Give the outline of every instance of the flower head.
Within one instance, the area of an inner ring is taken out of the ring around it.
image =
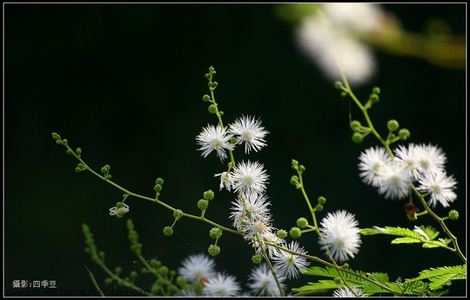
[[[293,254],[276,248],[276,251],[272,251],[271,255],[274,263],[274,267],[277,273],[289,279],[297,278],[299,271],[306,269],[309,264],[305,257]],[[305,255],[307,253],[297,242],[293,241],[289,244],[283,244],[282,246],[293,252]]]
[[[233,276],[217,273],[216,275],[209,278],[208,279],[203,288],[204,295],[211,296],[235,296],[239,293],[240,287]]]
[[[245,194],[254,193],[263,194],[266,189],[266,184],[269,177],[264,169],[262,164],[255,162],[248,161],[248,162],[243,161],[236,166],[234,170],[231,174],[233,182],[232,186],[236,192]]]
[[[268,269],[267,265],[263,263],[257,267],[252,270],[249,279],[249,287],[255,295],[260,296],[280,296],[280,293],[276,283],[273,275],[269,269]],[[278,276],[278,281],[283,289],[285,287],[284,280],[286,279],[282,276]]]
[[[359,158],[360,162],[359,164],[360,176],[365,183],[377,187],[380,185],[379,179],[379,175],[382,170],[391,162],[391,158],[383,147],[371,147],[362,152]]]
[[[410,191],[413,179],[409,171],[400,163],[395,162],[387,165],[383,168],[379,174],[378,181],[378,189],[379,193],[384,194],[386,198],[397,199],[402,199],[408,195]]]
[[[268,131],[265,130],[263,126],[261,126],[261,121],[249,116],[243,116],[239,118],[232,124],[230,126],[229,132],[235,136],[238,144],[245,143],[245,153],[249,154],[251,150],[258,151],[263,147],[266,146],[266,142],[264,138]]]
[[[430,193],[429,204],[434,207],[435,207],[438,201],[443,207],[448,207],[450,203],[454,201],[457,197],[456,193],[453,191],[457,183],[455,179],[451,176],[447,176],[445,172],[439,172],[435,173],[427,173],[419,178],[419,184],[420,184],[418,188],[421,192]]]
[[[327,214],[327,216],[323,218],[321,222],[319,243],[322,249],[329,255],[331,255],[340,262],[346,261],[350,258],[352,258],[358,253],[361,242],[359,232],[358,223],[354,215],[346,211],[342,210]]]
[[[352,286],[351,288],[345,287],[340,288],[335,290],[333,293],[333,297],[345,297],[349,298],[354,297],[364,297],[363,291],[359,288]]]
[[[182,262],[182,267],[178,268],[178,273],[189,281],[194,282],[204,280],[204,281],[215,274],[215,262],[204,254],[199,254],[195,255],[191,255]]]
[[[197,143],[200,147],[199,150],[202,151],[202,156],[207,157],[212,151],[216,151],[218,157],[222,160],[227,157],[226,150],[233,151],[233,146],[231,145],[230,140],[232,136],[229,134],[227,134],[227,129],[222,127],[219,125],[215,126],[211,125],[207,125],[196,138]]]
[[[237,229],[242,230],[243,225],[247,225],[252,221],[258,220],[267,222],[271,219],[269,208],[270,203],[266,196],[255,193],[246,194],[240,193],[236,200],[232,202],[233,205],[231,209],[232,211],[230,218],[233,219],[234,225]]]
[[[115,217],[120,218],[122,217],[127,213],[129,212],[129,206],[123,202],[117,202],[115,207],[110,208],[109,211],[109,215],[112,216],[117,216]]]
[[[426,173],[438,173],[443,172],[443,168],[446,161],[446,157],[442,150],[436,146],[428,145],[423,145],[409,144],[408,147],[402,146],[398,147],[395,151],[398,160],[413,175],[414,179],[418,179],[422,175]]]

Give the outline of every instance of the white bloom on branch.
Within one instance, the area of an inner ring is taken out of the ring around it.
[[[457,183],[455,179],[451,176],[447,176],[445,172],[439,172],[435,173],[427,173],[419,178],[419,184],[418,190],[425,193],[430,193],[428,203],[434,208],[438,202],[444,207],[449,207],[449,203],[453,202],[457,197],[456,193],[453,191]]]
[[[190,282],[202,281],[206,281],[207,279],[215,274],[215,264],[214,260],[203,254],[199,254],[195,255],[191,255],[182,262],[182,267],[178,268],[178,273],[185,278]]]
[[[265,263],[263,263],[257,267],[252,270],[249,277],[249,282],[248,286],[251,290],[256,296],[281,296],[275,280],[274,276]],[[277,278],[280,284],[283,289],[285,288],[285,283],[284,285],[285,277],[277,275]]]
[[[220,181],[219,190],[222,190],[224,187],[227,191],[231,191],[232,183],[232,178],[230,172],[223,172],[221,173],[215,174],[214,177],[220,177]]]
[[[391,157],[383,147],[371,147],[362,152],[359,158],[360,162],[359,164],[360,176],[365,183],[377,187],[380,185],[380,173],[391,161]]]
[[[396,199],[402,199],[406,197],[409,193],[412,185],[413,179],[410,173],[402,164],[398,163],[390,163],[383,168],[379,174],[379,179],[378,177],[379,185],[378,190],[380,194],[384,194],[385,198]]]
[[[269,176],[266,173],[262,164],[255,162],[248,161],[248,162],[243,161],[237,165],[231,175],[233,182],[232,186],[235,191],[239,193],[247,194],[254,193],[263,194],[266,189],[266,184]]]
[[[328,213],[326,217],[323,218],[321,222],[319,243],[322,249],[326,252],[327,256],[331,255],[336,260],[340,262],[346,261],[350,258],[353,258],[359,252],[359,248],[361,243],[358,225],[358,223],[354,215],[346,211],[343,210],[332,213]]]
[[[303,271],[308,267],[309,263],[305,257],[287,252],[283,250],[276,248],[276,250],[271,252],[272,259],[274,263],[274,267],[277,274],[279,274],[284,277],[291,279],[298,277],[299,271]],[[306,255],[307,253],[297,242],[293,241],[289,244],[280,245],[284,248],[286,248],[291,251],[302,255]]]
[[[447,159],[443,151],[439,148],[435,146],[420,144],[422,145],[410,144],[409,143],[408,147],[400,146],[394,151],[399,161],[411,172],[415,179],[419,179],[420,175],[425,175],[428,173],[440,173],[444,171],[444,166]]]
[[[240,285],[236,281],[235,277],[228,275],[218,273],[214,276],[209,278],[203,287],[203,294],[209,296],[237,296],[240,290]]]
[[[352,286],[351,288],[345,287],[344,287],[337,289],[333,292],[333,297],[344,297],[348,298],[355,297],[364,297],[363,291],[359,288]]]
[[[248,225],[251,220],[260,220],[265,222],[269,222],[271,217],[270,213],[269,208],[270,203],[265,195],[260,195],[256,193],[252,193],[246,194],[240,193],[236,200],[232,202],[233,206],[231,208],[232,211],[229,217],[233,220],[235,228],[240,230],[242,226],[240,225],[244,224]]]
[[[197,143],[200,147],[198,150],[202,151],[202,155],[205,159],[212,151],[216,151],[218,156],[222,162],[227,156],[226,151],[230,151],[233,150],[233,146],[231,145],[230,140],[232,136],[227,133],[227,129],[222,127],[219,125],[215,126],[211,125],[207,125],[196,138]]]
[[[261,121],[249,116],[243,116],[237,119],[233,124],[230,124],[229,132],[234,135],[237,140],[237,144],[245,143],[245,153],[249,154],[251,150],[258,151],[263,147],[266,146],[266,142],[264,138],[268,131],[265,130],[263,126],[261,126]]]

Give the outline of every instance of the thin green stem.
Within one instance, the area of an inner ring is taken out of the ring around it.
[[[91,280],[94,286],[97,290],[101,297],[105,297],[105,295],[99,286],[95,278],[93,273],[85,266],[85,270],[86,269]]]
[[[110,270],[109,269],[101,260],[98,263],[98,264],[103,270],[106,274],[107,274],[117,282],[122,285],[129,288],[134,290],[139,293],[143,295],[149,295],[147,292],[142,289],[138,287],[132,283],[123,279]]]
[[[284,291],[281,284],[280,283],[276,273],[268,256],[263,246],[264,246],[259,237],[257,235],[258,243],[260,244],[260,248],[264,258],[274,278],[276,284],[279,290],[280,294],[280,296],[285,296]]]
[[[304,184],[303,181],[303,177],[300,171],[297,168],[297,174],[298,174],[301,192],[305,200],[311,214],[312,220],[314,224],[313,226],[315,227],[315,232],[319,235],[320,235],[320,231],[319,231],[316,217],[314,208],[312,206],[308,196],[305,190]]]

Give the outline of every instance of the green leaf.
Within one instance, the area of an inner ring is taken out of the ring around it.
[[[315,294],[322,293],[331,289],[335,289],[344,286],[344,284],[342,283],[338,283],[333,280],[320,280],[317,282],[309,282],[308,284],[298,288],[293,288],[292,290],[298,294],[296,295],[302,295]]]
[[[401,238],[396,238],[390,242],[392,243],[390,244],[395,244],[412,243],[421,243],[421,241],[417,239],[408,237],[399,237]]]
[[[434,240],[440,233],[430,226],[423,227],[425,226],[416,227],[412,230],[410,229],[398,227],[391,227],[387,226],[382,228],[382,227],[375,226],[372,228],[365,228],[360,230],[361,234],[366,235],[375,235],[379,234],[397,236],[399,236],[391,241],[391,244],[402,244],[423,243],[422,248],[428,248],[447,247],[447,244],[451,241],[448,239],[444,239]]]
[[[412,282],[414,281],[426,279],[430,281],[429,286],[430,290],[436,290],[441,288],[451,283],[452,280],[466,280],[466,264],[462,265],[452,266],[447,266],[429,269],[421,271],[419,276],[415,278],[407,280],[407,282]]]

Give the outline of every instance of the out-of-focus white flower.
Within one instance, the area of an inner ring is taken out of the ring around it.
[[[232,180],[230,172],[223,172],[221,173],[215,174],[214,177],[220,177],[220,181],[219,190],[222,190],[224,187],[227,191],[231,191],[232,184]]]
[[[296,35],[298,44],[306,56],[316,63],[331,81],[341,79],[341,71],[342,69],[351,85],[359,85],[368,81],[375,71],[375,60],[370,50],[366,45],[362,43],[341,26],[338,26],[320,15],[316,15],[304,19],[297,29]]]
[[[455,179],[451,176],[447,176],[445,172],[440,172],[434,173],[430,172],[425,174],[419,178],[419,185],[418,190],[425,193],[430,193],[430,197],[428,201],[431,206],[435,207],[438,202],[444,207],[449,207],[449,203],[453,202],[457,197],[456,193],[453,191],[457,183]]]
[[[231,145],[230,140],[232,136],[227,133],[227,129],[222,127],[219,125],[215,126],[211,125],[207,125],[196,138],[198,145],[201,146],[199,149],[202,153],[202,157],[207,157],[212,151],[216,151],[218,156],[221,161],[227,157],[226,150],[230,151],[233,150],[233,146]]]
[[[359,164],[360,176],[365,183],[377,187],[380,185],[379,178],[380,171],[381,171],[391,162],[391,158],[384,148],[380,147],[371,147],[362,152],[359,158],[360,162]]]
[[[266,185],[268,178],[268,176],[265,171],[262,164],[255,162],[248,161],[248,162],[243,161],[237,165],[231,175],[233,182],[232,186],[236,192],[246,194],[254,193],[263,194],[266,189]]]
[[[384,194],[385,198],[396,199],[402,199],[406,197],[409,193],[412,185],[413,179],[409,172],[402,164],[393,162],[387,165],[380,171],[379,176],[379,184],[378,189],[379,193]]]
[[[282,250],[276,248],[278,251],[272,251],[271,255],[273,260],[276,273],[289,279],[295,278],[299,275],[299,271],[305,270],[309,264],[305,257],[289,253]],[[305,255],[307,253],[297,242],[293,241],[289,244],[283,244],[282,246],[287,249],[294,252]]]
[[[354,297],[364,297],[363,291],[359,288],[352,286],[354,287],[348,288],[349,287],[344,287],[337,289],[333,292],[333,297],[345,297],[349,298]]]
[[[230,124],[229,132],[235,136],[238,144],[245,143],[245,153],[249,154],[251,150],[258,151],[263,147],[266,146],[266,142],[264,138],[267,133],[268,133],[261,124],[261,121],[249,116],[242,116],[236,120],[233,124]]]
[[[361,243],[358,225],[358,223],[354,215],[346,211],[342,210],[327,214],[327,216],[323,218],[321,222],[319,243],[321,247],[328,255],[332,255],[337,261],[342,262],[346,261],[350,258],[352,258],[359,252],[359,248]]]
[[[218,273],[214,276],[209,278],[208,279],[203,288],[203,294],[209,296],[237,296],[240,290],[240,285],[236,281],[234,276]]]
[[[203,280],[204,281],[215,274],[215,262],[210,258],[203,254],[198,254],[196,255],[192,255],[188,257],[182,262],[182,267],[178,268],[178,273],[189,281],[194,282]]]
[[[252,270],[249,278],[249,282],[248,286],[256,296],[280,296],[280,292],[275,281],[275,279],[272,273],[268,268],[266,264],[263,263],[257,267]],[[285,277],[277,275],[277,278],[280,284],[283,289],[285,288],[285,283],[284,285]]]
[[[364,32],[367,33],[374,32],[381,24],[383,16],[383,13],[379,5],[375,4],[361,3],[327,3],[322,6],[325,13],[330,19],[332,23],[343,28],[360,33]]]

